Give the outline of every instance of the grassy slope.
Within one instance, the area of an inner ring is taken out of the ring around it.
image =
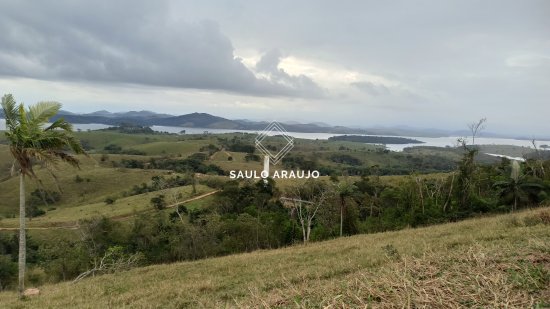
[[[62,190],[62,196],[60,201],[52,206],[59,208],[72,207],[104,201],[107,196],[120,196],[121,192],[130,189],[135,185],[139,185],[144,182],[150,182],[152,176],[165,174],[167,171],[151,170],[123,169],[106,167],[94,164],[92,159],[85,159],[80,170],[76,169],[64,164],[60,166],[59,170],[55,172],[58,178],[58,183]],[[17,177],[13,177],[0,183],[0,214],[14,214],[18,213],[19,197],[18,193],[19,185]],[[38,176],[43,182],[45,188],[49,190],[57,190],[56,182],[53,179],[44,169],[37,168],[36,172]],[[28,198],[31,192],[37,188],[37,183],[27,178],[26,186]],[[78,183],[74,180],[76,175],[91,181]]]
[[[27,223],[27,227],[71,226],[76,224],[78,220],[100,216],[115,218],[129,216],[137,212],[152,211],[153,208],[150,202],[151,198],[161,194],[165,196],[166,203],[171,205],[193,197],[192,188],[189,184],[189,186],[178,187],[126,197],[117,199],[113,204],[108,205],[104,202],[100,202],[84,205],[72,207],[56,209],[51,211],[47,211],[45,215],[34,218]],[[18,218],[11,218],[0,221],[0,228],[15,227],[19,227]],[[197,196],[214,190],[208,187],[201,185],[197,185]],[[202,204],[198,201],[193,201],[190,207],[195,208]],[[181,192],[181,197],[174,199]]]
[[[0,293],[0,303],[9,308],[66,307],[90,308],[125,307],[139,308],[222,307],[258,306],[273,307],[364,307],[369,304],[378,307],[432,307],[449,308],[466,306],[483,307],[528,307],[550,301],[550,230],[548,226],[533,219],[550,210],[546,208],[515,214],[468,220],[462,222],[409,230],[357,236],[276,250],[256,252],[190,262],[144,267],[121,273],[86,279],[76,284],[63,283],[43,286],[40,296],[19,302],[14,292]]]
[[[199,152],[201,147],[206,145],[205,141],[185,140],[187,141],[167,142],[155,142],[139,145],[132,147],[132,149],[143,151],[149,155],[174,154],[180,154],[189,155],[193,153]]]

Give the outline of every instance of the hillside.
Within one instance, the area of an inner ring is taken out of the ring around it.
[[[219,307],[414,307],[449,308],[464,307],[498,307],[521,308],[537,306],[543,307],[550,303],[550,207],[512,214],[467,220],[461,222],[408,230],[350,237],[315,243],[305,246],[298,245],[278,250],[262,251],[196,261],[146,267],[125,272],[86,279],[76,284],[64,283],[42,286],[41,295],[19,302],[15,292],[0,292],[0,302],[6,308],[95,308],[118,307],[146,308]]]
[[[372,136],[350,135],[344,135],[342,136],[334,136],[329,138],[329,140],[336,141],[346,141],[363,143],[384,144],[420,144],[424,143],[415,139],[401,137],[385,136]]]

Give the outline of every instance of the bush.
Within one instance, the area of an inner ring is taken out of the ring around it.
[[[247,162],[252,161],[254,161],[259,162],[260,160],[260,156],[255,154],[249,153],[247,155],[246,153],[245,159]]]
[[[26,279],[24,280],[29,283],[33,286],[37,286],[41,285],[45,282],[46,274],[43,269],[36,267],[32,267],[30,268],[29,268],[25,275]]]
[[[9,255],[0,255],[0,291],[4,290],[13,286],[16,284],[17,276],[17,263],[13,261]]]
[[[126,168],[135,168],[142,169],[145,167],[145,163],[142,161],[137,160],[133,159],[123,159],[120,161],[120,165]]]
[[[350,155],[344,154],[335,154],[330,157],[331,162],[340,163],[355,166],[359,166],[363,163],[360,160]]]
[[[134,155],[141,155],[143,156],[148,154],[146,152],[134,149],[127,149],[125,150],[120,151],[121,154]]]
[[[26,214],[29,218],[36,217],[40,216],[45,214],[45,211],[39,208],[39,206],[44,205],[48,206],[49,205],[57,203],[61,198],[60,193],[56,191],[44,190],[37,189],[32,191],[26,209]]]
[[[26,216],[29,218],[37,217],[45,214],[45,211],[39,208],[34,204],[28,204],[26,208]]]
[[[122,151],[122,147],[115,144],[110,144],[106,146],[105,145],[104,150],[110,153],[118,154],[119,153]]]
[[[104,202],[108,205],[110,205],[114,204],[114,203],[116,200],[116,198],[112,197],[107,197]]]
[[[158,195],[158,196],[151,198],[151,203],[157,210],[161,210],[165,208],[166,207],[166,203],[164,195]]]

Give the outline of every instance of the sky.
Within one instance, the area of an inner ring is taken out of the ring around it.
[[[69,111],[82,113],[105,109],[111,111],[148,110],[179,115],[194,112],[204,112],[231,119],[240,119],[315,122],[359,127],[403,126],[457,130],[478,119],[487,117],[487,131],[548,137],[550,108],[550,1],[541,0],[377,1],[145,1],[50,1],[0,0],[0,93],[12,93],[18,101],[30,104],[39,101],[58,101]]]

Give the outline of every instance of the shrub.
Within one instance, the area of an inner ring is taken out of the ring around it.
[[[128,149],[120,151],[121,154],[134,155],[147,155],[147,153],[143,151],[134,149]]]
[[[114,203],[116,200],[116,198],[112,197],[107,197],[104,202],[108,205],[110,205],[114,204]]]
[[[164,195],[158,195],[158,196],[151,198],[151,203],[157,210],[161,210],[165,208],[166,207],[166,203]]]
[[[121,152],[122,148],[122,147],[115,144],[110,144],[106,146],[105,145],[104,150],[110,153],[112,153],[117,154]]]
[[[363,163],[360,160],[350,155],[344,154],[335,154],[330,157],[331,162],[340,163],[355,166],[359,166]]]
[[[245,157],[246,162],[253,161],[259,162],[260,160],[260,156],[256,155],[257,154],[248,153]]]

